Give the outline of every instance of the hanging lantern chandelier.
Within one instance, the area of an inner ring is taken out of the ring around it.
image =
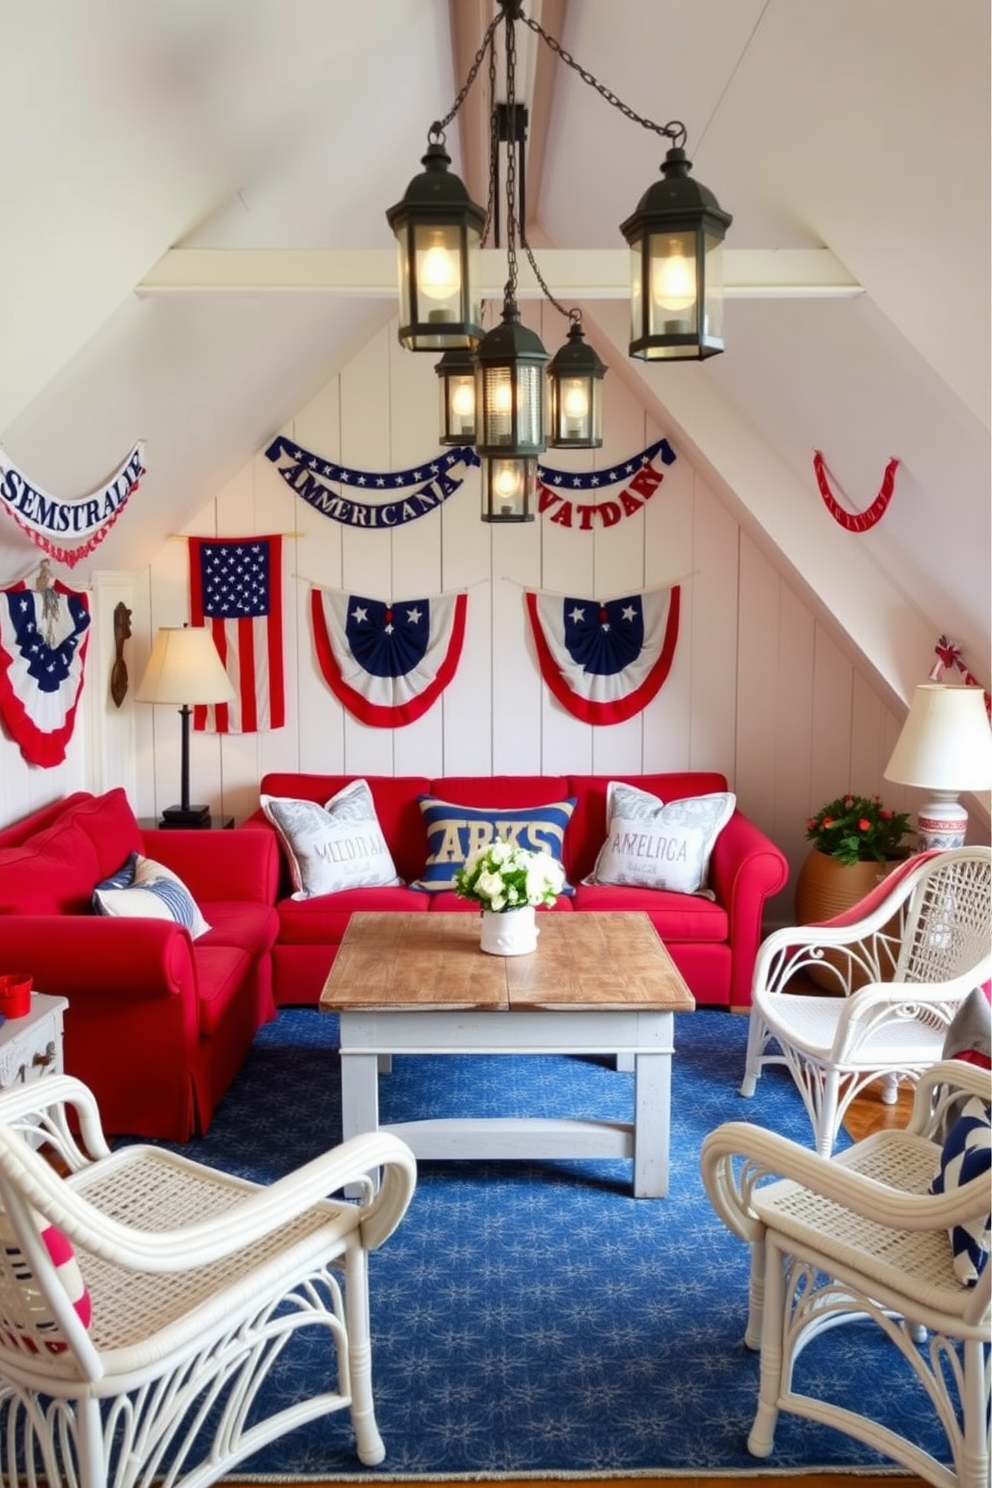
[[[516,22],[538,35],[558,58],[628,118],[670,141],[660,180],[651,185],[620,229],[631,250],[631,357],[647,360],[701,360],[724,350],[722,242],[733,218],[721,209],[712,192],[691,177],[684,126],[677,120],[660,125],[638,115],[576,62],[539,23],[523,14],[521,0],[499,0],[499,8],[486,30],[466,80],[447,115],[431,125],[423,172],[412,180],[402,200],[385,214],[398,244],[401,344],[409,350],[443,352],[435,367],[440,389],[440,441],[447,445],[473,444],[482,462],[482,520],[496,522],[533,520],[538,456],[547,448],[598,449],[602,444],[602,381],[607,369],[583,335],[580,311],[563,307],[548,288],[528,244],[524,226],[526,108],[516,100]],[[489,203],[486,211],[472,202],[462,182],[451,171],[444,136],[487,60],[491,102]],[[485,332],[477,283],[478,252],[492,232],[500,248],[499,145],[507,145],[505,221],[507,270],[500,324]],[[570,322],[566,343],[550,359],[538,336],[522,325],[517,304],[518,246],[526,255],[544,297]],[[495,36],[504,27],[506,101],[496,104]]]

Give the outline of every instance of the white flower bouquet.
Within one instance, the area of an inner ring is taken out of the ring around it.
[[[562,865],[548,853],[530,851],[503,840],[497,840],[473,852],[454,876],[454,887],[459,896],[477,902],[485,910],[501,913],[530,906],[553,905],[557,896],[564,889],[565,879]]]

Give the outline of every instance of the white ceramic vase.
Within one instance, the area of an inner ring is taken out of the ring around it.
[[[528,954],[536,950],[538,933],[535,908],[530,906],[502,912],[482,911],[480,949],[489,954],[504,956]]]

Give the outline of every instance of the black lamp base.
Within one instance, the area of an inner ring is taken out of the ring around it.
[[[208,805],[192,805],[187,807],[177,806],[171,806],[163,809],[160,827],[165,828],[187,827],[192,828],[205,827],[209,825],[210,817],[210,809]]]

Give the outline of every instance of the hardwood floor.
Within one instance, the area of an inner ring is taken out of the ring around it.
[[[743,1482],[766,1481],[782,1484],[795,1483],[798,1488],[917,1488],[925,1481],[915,1475],[898,1474],[852,1475],[848,1473],[821,1473],[791,1476],[771,1468],[767,1474],[756,1473],[747,1477],[681,1476],[677,1479],[641,1477],[636,1478],[636,1488],[671,1488],[674,1482],[681,1488],[740,1488]],[[857,1141],[874,1130],[905,1125],[912,1103],[912,1088],[905,1086],[900,1088],[898,1104],[886,1107],[880,1099],[880,1087],[873,1087],[851,1104],[844,1126]],[[583,1480],[569,1478],[567,1488],[607,1488],[610,1482],[630,1484],[634,1479],[607,1479]],[[530,1488],[550,1483],[553,1479],[500,1480],[500,1488]],[[445,1479],[443,1488],[479,1488],[479,1479],[462,1481]],[[324,1488],[324,1485],[312,1483],[308,1488]],[[232,1481],[229,1488],[241,1488]]]

